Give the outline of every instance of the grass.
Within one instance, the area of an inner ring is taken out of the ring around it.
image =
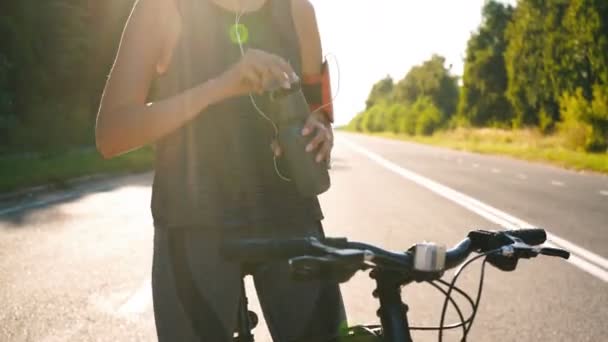
[[[543,162],[570,169],[592,171],[608,174],[608,153],[590,153],[582,151],[577,151],[566,148],[562,139],[558,135],[546,136],[534,130],[505,130],[486,128],[482,129],[460,129],[438,132],[431,136],[411,136],[389,133],[374,133],[376,135],[455,149],[485,154],[504,155],[530,161]]]
[[[117,174],[146,171],[152,168],[154,157],[152,147],[146,147],[105,161],[94,148],[30,155],[18,155],[7,157],[0,157],[0,193],[13,191],[23,188],[41,185],[52,184],[60,187],[66,185],[68,180],[79,177],[94,174]]]

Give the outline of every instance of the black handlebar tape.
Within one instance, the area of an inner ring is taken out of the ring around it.
[[[364,261],[364,252],[353,250],[351,252],[338,256],[330,256],[320,257],[304,256],[289,259],[289,263],[292,274],[296,280],[328,279],[342,283],[347,282],[357,271],[361,269]]]
[[[561,249],[545,247],[541,249],[540,254],[546,255],[549,256],[553,256],[560,257],[565,259],[569,259],[570,253],[570,252]]]
[[[315,246],[319,246],[319,240],[315,238],[295,238],[291,239],[246,239],[223,242],[221,249],[221,253],[227,260],[237,261],[256,262],[270,260],[285,259],[297,256],[306,255],[320,255],[320,250]]]
[[[545,242],[547,237],[544,229],[522,229],[518,230],[509,230],[502,232],[520,239],[525,243],[529,245],[539,245]]]
[[[319,240],[325,245],[336,248],[341,248],[339,249],[345,248],[349,248],[349,243],[347,239],[345,238],[324,238]]]

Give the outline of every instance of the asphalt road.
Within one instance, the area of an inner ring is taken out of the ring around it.
[[[407,249],[413,243],[426,240],[451,245],[461,240],[470,229],[533,226],[547,228],[556,245],[576,248],[574,263],[546,257],[520,261],[517,271],[505,273],[488,266],[481,305],[470,341],[510,341],[533,340],[570,341],[604,341],[608,331],[608,265],[608,177],[592,174],[584,174],[503,158],[478,155],[394,141],[340,133],[335,147],[331,189],[320,197],[326,216],[324,223],[328,236],[342,236],[379,245],[397,251]],[[155,341],[149,280],[151,265],[152,226],[149,210],[151,173],[81,184],[71,189],[0,202],[0,341]],[[351,324],[376,323],[377,300],[370,295],[374,287],[366,273],[360,273],[342,287]],[[443,298],[428,285],[415,284],[404,288],[403,297],[410,307],[411,325],[437,325]],[[459,281],[461,287],[474,295],[480,266],[475,263]],[[436,333],[414,332],[415,340],[432,341],[438,339]],[[259,341],[269,341],[263,322],[255,331]],[[253,309],[260,312],[251,282],[247,279]],[[459,334],[447,334],[447,341],[457,341]]]

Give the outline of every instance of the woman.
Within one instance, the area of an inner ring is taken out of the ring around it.
[[[221,239],[241,237],[276,237],[323,236],[322,212],[317,198],[300,196],[293,183],[280,176],[280,147],[275,142],[274,128],[264,117],[264,98],[260,96],[270,83],[288,86],[297,79],[310,80],[308,88],[316,90],[329,82],[314,83],[328,78],[313,7],[307,0],[138,0],[125,28],[119,49],[102,97],[96,128],[97,147],[103,156],[109,158],[150,143],[156,146],[156,163],[151,205],[155,228],[152,280],[155,321],[159,341],[230,341],[236,324],[242,271],[239,265],[223,260],[219,254]],[[294,282],[290,280],[285,261],[256,266],[252,272],[267,324],[275,341],[315,340],[314,336],[333,336],[345,319],[338,284],[326,281]],[[315,154],[318,162],[328,161],[333,143],[330,111],[312,111],[301,134],[313,138],[306,151]],[[263,113],[252,105],[254,100]]]

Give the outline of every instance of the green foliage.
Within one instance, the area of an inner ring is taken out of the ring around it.
[[[418,113],[413,110],[412,106],[406,106],[402,117],[398,120],[399,132],[404,134],[411,135],[416,135],[416,125],[418,117]]]
[[[573,94],[565,93],[560,99],[560,109],[562,117],[562,122],[558,124],[560,132],[569,148],[597,152],[604,152],[608,146],[608,87],[596,85],[592,89],[593,99],[590,101],[586,99],[581,88],[578,88]]]
[[[484,5],[482,14],[483,20],[478,32],[474,33],[468,41],[464,69],[463,82],[458,109],[459,117],[455,122],[462,124],[467,121],[474,126],[494,125],[510,121],[512,117],[512,111],[510,103],[505,95],[507,87],[507,77],[504,60],[504,55],[507,45],[505,34],[506,28],[513,15],[513,7],[491,0]]]
[[[445,58],[438,55],[433,55],[430,59],[421,64],[412,68],[403,79],[398,82],[394,90],[394,101],[401,103],[414,103],[420,97],[429,97],[437,108],[440,109],[445,118],[451,117],[456,111],[458,100],[458,92],[457,77],[450,75],[449,69],[445,67]]]
[[[0,153],[64,148],[92,143],[94,120],[105,79],[115,53],[122,28],[134,0],[85,1],[79,0],[57,0],[49,1],[21,0],[3,2],[0,6],[0,40],[2,44],[0,55]],[[114,26],[103,27],[106,23]]]
[[[374,84],[366,102],[366,110],[368,110],[376,104],[380,102],[386,101],[390,101],[392,95],[394,84],[393,79],[388,75],[383,79]]]
[[[439,109],[435,105],[430,98],[426,97],[421,97],[416,101],[412,107],[413,112],[417,113],[416,124],[416,131],[415,129],[417,135],[431,135],[434,131],[440,127],[442,120],[442,115]]]
[[[507,28],[506,36],[508,40],[508,45],[505,55],[505,61],[508,77],[508,86],[507,95],[515,110],[514,126],[519,127],[538,124],[538,114],[545,102],[550,102],[551,98],[547,91],[553,84],[546,84],[549,80],[545,72],[543,62],[543,53],[545,40],[550,40],[544,26],[544,18],[553,17],[550,8],[554,8],[547,3],[554,1],[525,1],[519,1],[513,20]]]
[[[445,68],[445,58],[434,54],[430,59],[422,64],[411,69],[404,78],[394,85],[392,78],[388,76],[373,85],[366,103],[367,109],[352,119],[347,128],[354,131],[371,132],[378,132],[389,131],[395,133],[428,135],[444,125],[455,112],[458,99],[458,93],[457,78],[449,74],[449,70]]]
[[[401,123],[407,114],[408,107],[402,104],[394,103],[388,109],[386,120],[386,125],[385,130],[390,131],[394,133],[399,133],[401,129]]]
[[[468,40],[461,89],[457,84],[457,78],[450,74],[443,57],[436,55],[409,70],[405,77],[395,84],[389,76],[374,85],[366,102],[367,108],[350,123],[353,129],[373,132],[386,131],[408,135],[429,135],[442,128],[487,127],[506,129],[525,127],[548,136],[557,129],[556,139],[572,150],[605,152],[608,145],[608,52],[608,0],[519,0],[515,8],[497,0],[486,0],[482,12],[482,23]]]
[[[539,123],[539,127],[541,131],[546,133],[547,132],[553,127],[554,121],[553,117],[550,115],[546,113],[544,109],[541,109],[539,113],[539,119],[538,117]]]
[[[508,77],[508,86],[507,95],[515,110],[514,126],[537,125],[546,132],[564,115],[560,115],[561,97],[564,93],[573,93],[580,88],[585,99],[589,100],[593,97],[593,84],[608,84],[608,2],[601,0],[548,0],[544,1],[532,0],[520,0],[516,9],[513,18],[507,30],[508,47],[505,54],[505,61]]]

